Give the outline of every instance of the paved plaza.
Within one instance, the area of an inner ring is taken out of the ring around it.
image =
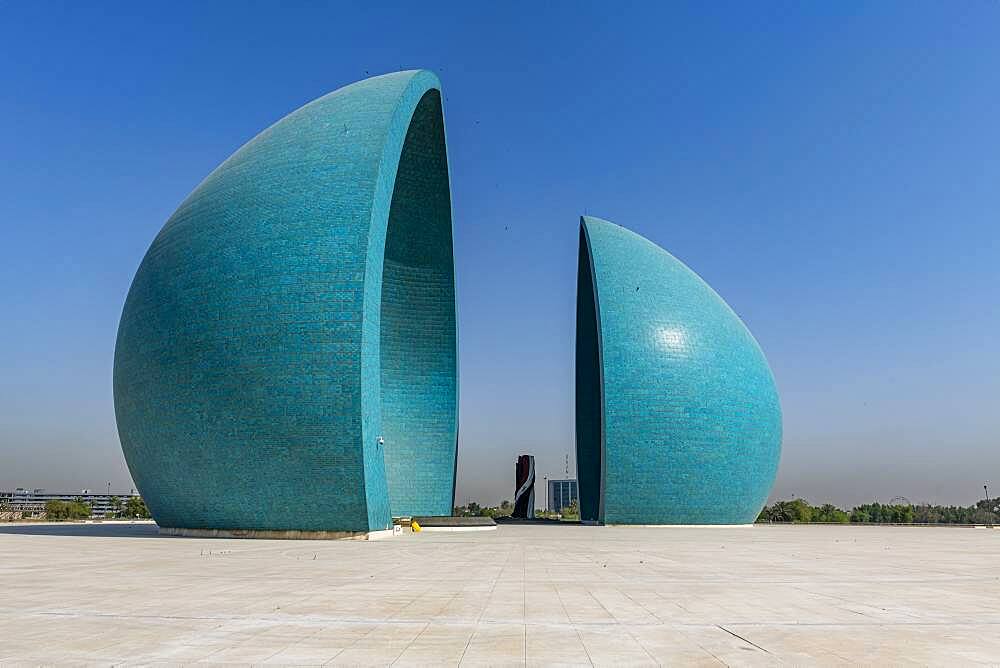
[[[455,665],[576,665],[977,664],[1000,664],[1000,529],[838,526],[762,526],[739,528],[663,528],[506,525],[493,532],[408,534],[382,541],[282,541],[160,537],[154,525],[0,525],[0,663],[212,663]]]

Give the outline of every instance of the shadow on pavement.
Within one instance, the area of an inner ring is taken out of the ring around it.
[[[65,523],[47,523],[43,524],[0,524],[0,535],[64,536],[83,537],[107,537],[138,538],[161,537],[158,533],[158,526],[154,523],[101,523],[87,524]]]
[[[494,518],[497,525],[524,525],[547,526],[583,526],[582,522],[578,520],[564,520],[552,518],[516,518],[508,516]]]

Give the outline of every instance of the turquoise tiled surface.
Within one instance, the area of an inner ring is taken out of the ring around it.
[[[780,406],[774,380],[761,349],[743,323],[715,291],[679,260],[644,238],[608,221],[584,216],[581,226],[577,329],[577,454],[582,518],[621,524],[739,524],[753,522],[766,500],[774,480],[780,457],[782,427]]]
[[[209,175],[166,222],[142,261],[125,304],[115,353],[114,390],[120,438],[131,473],[159,524],[173,527],[374,531],[389,526],[391,514],[449,514],[453,501],[457,430],[456,330],[450,194],[439,81],[428,71],[412,71],[377,77],[344,87],[297,110],[254,138]]]

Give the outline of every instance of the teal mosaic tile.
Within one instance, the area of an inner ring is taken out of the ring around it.
[[[753,522],[764,504],[775,479],[780,456],[782,432],[781,410],[773,377],[762,350],[743,323],[715,291],[684,264],[645,238],[607,221],[585,216],[581,221],[578,281],[576,361],[576,418],[579,491],[582,519],[615,524],[743,524]]]
[[[429,71],[408,71],[377,77],[344,87],[302,107],[259,134],[210,174],[167,221],[141,262],[124,306],[115,353],[114,394],[121,443],[133,478],[160,526],[187,528],[364,531],[387,528],[393,514],[449,514],[452,506],[457,450],[457,368],[451,204],[440,83]]]

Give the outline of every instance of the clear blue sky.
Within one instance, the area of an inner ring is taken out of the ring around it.
[[[645,235],[690,265],[725,297],[761,342],[778,380],[785,417],[784,453],[775,494],[848,504],[903,495],[914,501],[972,503],[991,478],[1000,492],[1000,9],[996,2],[946,3],[567,3],[404,3],[371,9],[376,3],[0,3],[0,484],[75,488],[130,485],[115,431],[111,385],[114,340],[123,299],[144,251],[175,207],[206,174],[258,131],[313,98],[368,75],[419,67],[435,70],[443,81],[454,199],[461,365],[459,501],[510,498],[515,455],[535,452],[539,473],[562,474],[564,454],[573,451],[573,346],[577,227],[581,212],[606,217]]]

